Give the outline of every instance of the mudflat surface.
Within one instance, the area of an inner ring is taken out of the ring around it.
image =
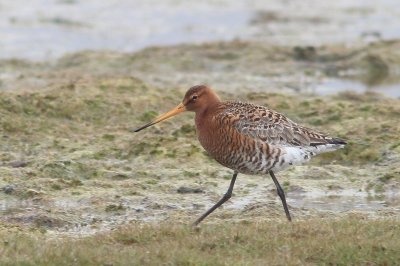
[[[293,168],[278,174],[278,178],[287,192],[288,203],[295,219],[301,220],[316,217],[340,217],[355,213],[366,218],[398,218],[400,207],[400,130],[398,121],[400,114],[400,102],[397,95],[384,95],[377,89],[369,89],[365,93],[345,92],[320,95],[308,90],[308,85],[321,80],[344,79],[362,84],[390,84],[398,79],[400,41],[382,42],[349,48],[339,45],[309,48],[305,47],[286,47],[242,41],[233,41],[148,49],[135,53],[105,52],[81,52],[65,56],[59,59],[40,63],[21,60],[1,60],[0,65],[2,72],[0,99],[1,126],[0,151],[0,213],[3,226],[28,226],[58,234],[85,235],[116,228],[120,225],[139,221],[152,224],[164,221],[192,221],[219,198],[226,191],[232,171],[219,165],[206,155],[196,138],[192,113],[185,114],[136,134],[132,133],[131,129],[148,121],[178,104],[189,86],[199,83],[211,83],[223,99],[247,101],[271,107],[283,113],[295,121],[350,141],[345,149],[316,157],[310,164]],[[217,223],[228,219],[234,221],[259,221],[286,218],[270,177],[240,175],[231,201],[209,218],[209,223]]]

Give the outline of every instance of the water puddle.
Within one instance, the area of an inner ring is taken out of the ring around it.
[[[400,98],[400,80],[398,83],[386,84],[383,83],[378,85],[373,86],[369,86],[359,81],[350,80],[342,79],[330,79],[318,84],[311,88],[311,92],[320,95],[329,95],[347,91],[350,91],[358,93],[373,92],[382,94],[386,96],[396,98]]]

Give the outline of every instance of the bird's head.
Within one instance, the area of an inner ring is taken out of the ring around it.
[[[186,93],[183,100],[180,104],[170,111],[159,116],[149,123],[145,125],[134,130],[134,132],[137,132],[148,127],[167,119],[180,113],[186,111],[192,111],[197,113],[206,109],[213,104],[220,101],[218,95],[209,87],[205,85],[198,85],[190,88]]]

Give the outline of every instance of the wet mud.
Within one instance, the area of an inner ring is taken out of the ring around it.
[[[130,130],[178,104],[189,86],[200,83],[207,83],[213,86],[224,99],[243,100],[271,107],[300,123],[348,140],[349,144],[345,149],[316,157],[310,164],[293,168],[277,175],[287,194],[289,207],[295,219],[306,219],[310,217],[335,217],[352,214],[368,217],[399,217],[400,165],[400,103],[397,86],[389,94],[378,86],[396,86],[399,75],[400,55],[400,42],[394,41],[348,47],[337,45],[318,47],[281,47],[257,42],[234,41],[150,48],[134,53],[102,52],[88,51],[67,55],[57,60],[42,62],[18,60],[0,60],[0,219],[3,226],[27,226],[54,233],[85,235],[114,228],[123,224],[138,222],[153,223],[178,220],[190,223],[223,195],[233,172],[219,165],[206,155],[196,138],[192,113],[185,114],[135,134]],[[233,198],[209,218],[209,223],[218,223],[225,219],[245,220],[286,219],[273,184],[269,177],[239,175]],[[328,86],[331,81],[346,82],[343,90],[337,88],[341,84]],[[354,93],[354,83],[362,84],[363,88]]]

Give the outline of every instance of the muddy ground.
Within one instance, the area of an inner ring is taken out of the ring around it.
[[[280,47],[256,42],[234,41],[230,42],[215,42],[199,45],[182,45],[160,48],[149,48],[136,53],[100,52],[88,51],[67,55],[56,61],[37,63],[21,60],[0,60],[0,198],[1,226],[5,229],[17,226],[37,228],[44,232],[83,235],[115,228],[119,225],[134,222],[184,221],[190,223],[226,191],[232,171],[221,166],[209,158],[197,141],[192,113],[185,114],[136,134],[130,130],[175,106],[180,102],[187,88],[198,83],[207,83],[216,89],[224,99],[236,99],[268,106],[282,112],[295,121],[345,139],[349,142],[345,149],[316,157],[310,164],[293,168],[278,174],[278,178],[287,191],[288,203],[295,219],[307,219],[311,217],[338,217],[346,215],[375,218],[381,217],[398,219],[400,212],[400,99],[383,95],[373,87],[377,84],[398,84],[400,73],[400,41],[388,41],[350,47],[335,45],[316,47]],[[217,223],[226,220],[256,220],[285,219],[281,204],[269,177],[240,175],[231,201],[209,218],[208,223]],[[361,82],[367,89],[366,93],[345,92],[322,96],[316,94],[309,88],[330,78]]]

